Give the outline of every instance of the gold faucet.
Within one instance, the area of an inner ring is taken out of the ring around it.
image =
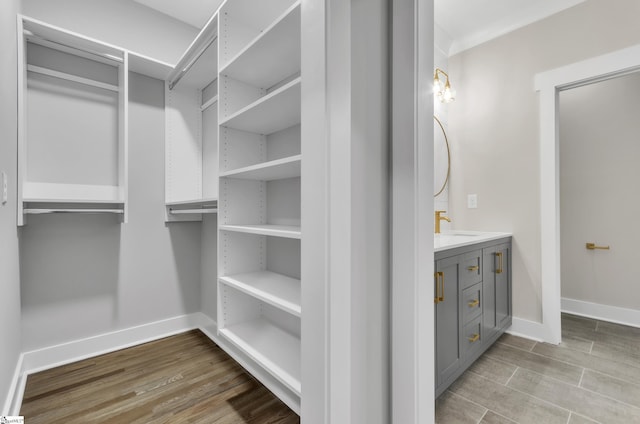
[[[436,211],[435,212],[435,234],[440,234],[441,230],[440,225],[442,220],[444,220],[451,223],[451,219],[445,216],[440,215],[447,212],[443,210],[438,210]]]

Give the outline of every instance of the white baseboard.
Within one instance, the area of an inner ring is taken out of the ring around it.
[[[141,344],[177,334],[194,329],[200,329],[210,337],[215,333],[216,324],[213,320],[201,312],[197,312],[103,334],[27,352],[21,354],[3,411],[8,411],[8,415],[18,415],[24,393],[27,376],[37,372]]]
[[[5,415],[11,416],[16,415],[14,412],[14,407],[16,394],[20,391],[19,389],[21,377],[23,360],[23,354],[20,354],[17,361],[15,370],[12,378],[4,405],[0,413],[0,416]]]
[[[526,338],[537,341],[544,341],[549,340],[547,334],[548,332],[545,326],[541,323],[531,321],[519,318],[513,317],[511,326],[505,331],[508,333],[517,336]]]
[[[562,312],[615,323],[636,327],[640,327],[640,310],[631,309],[599,304],[566,298],[561,298],[561,308]]]

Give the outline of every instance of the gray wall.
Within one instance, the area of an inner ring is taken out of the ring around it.
[[[23,13],[28,16],[132,51],[159,60],[175,64],[196,36],[199,30],[184,23],[131,0],[24,0]]]
[[[449,106],[449,133],[454,147],[449,200],[454,229],[512,231],[514,236],[513,274],[514,316],[541,322],[541,289],[539,167],[539,130],[538,97],[533,87],[533,77],[537,73],[640,43],[640,26],[636,23],[640,12],[640,2],[633,0],[617,0],[614,7],[605,0],[590,0],[577,6],[451,57],[449,61],[449,73],[457,90],[457,99]],[[470,193],[478,193],[478,209],[466,209],[466,196]]]
[[[18,237],[16,223],[16,198],[17,186],[16,182],[17,128],[17,88],[16,15],[19,11],[21,2],[17,0],[5,0],[0,3],[0,160],[0,171],[6,172],[9,177],[9,201],[4,205],[0,205],[0,298],[2,302],[0,309],[0,397],[0,415],[9,411],[3,410],[10,405],[4,405],[16,367],[21,347],[20,318],[20,280],[18,262]]]
[[[22,278],[23,349],[27,351],[163,319],[200,310],[201,240],[199,223],[182,223],[166,226],[164,222],[164,82],[130,72],[129,155],[129,193],[130,209],[129,224],[122,225],[112,216],[70,214],[31,216],[23,229],[20,244],[20,259]]]

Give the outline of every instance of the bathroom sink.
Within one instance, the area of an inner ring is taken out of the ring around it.
[[[439,251],[478,243],[508,236],[512,234],[504,233],[485,232],[477,231],[452,231],[450,232],[442,233],[434,235],[434,251]]]

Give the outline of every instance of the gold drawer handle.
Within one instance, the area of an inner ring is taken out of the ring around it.
[[[497,274],[501,274],[503,271],[503,253],[501,252],[496,252],[495,254],[496,256],[499,260],[499,264],[495,272]]]
[[[479,334],[474,334],[473,336],[468,338],[469,342],[473,343],[479,340],[480,336]]]
[[[434,303],[437,304],[441,302],[444,302],[445,298],[444,297],[444,272],[436,272],[434,273],[436,288],[436,296],[434,299]]]
[[[586,243],[586,248],[589,250],[593,250],[597,249],[602,250],[610,250],[610,246],[598,246],[594,244],[596,243]]]
[[[468,303],[469,308],[470,307],[474,307],[478,306],[480,302],[479,299],[476,299]]]
[[[467,267],[467,270],[471,272],[473,271],[477,271],[479,270],[479,266],[471,266]]]

